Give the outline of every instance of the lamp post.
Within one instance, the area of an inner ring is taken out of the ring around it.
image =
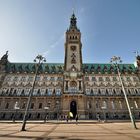
[[[133,119],[135,120],[134,108],[135,107],[131,106],[132,114]]]
[[[45,112],[44,123],[46,123],[46,119],[49,119],[47,117],[47,113],[49,109],[49,107],[44,107]]]
[[[121,85],[125,99],[129,113],[129,115],[131,120],[132,126],[133,124],[134,129],[137,129],[136,124],[133,118],[129,103],[126,92],[125,91],[124,85],[121,78],[120,70],[118,64],[119,63],[123,62],[122,61],[120,57],[114,56],[112,57],[110,62],[117,68],[117,71],[120,83],[121,83]]]
[[[15,122],[17,112],[20,108],[19,109],[19,105],[17,101],[16,102],[14,106],[15,113],[14,114],[13,118],[13,122]]]
[[[59,101],[56,101],[56,105],[57,115],[57,120],[59,120]]]
[[[33,82],[32,89],[30,90],[28,99],[27,104],[25,111],[24,117],[23,118],[23,122],[21,131],[26,131],[25,127],[26,125],[27,117],[29,110],[31,102],[31,98],[34,90],[35,84],[37,77],[39,68],[43,62],[46,62],[46,59],[41,55],[40,55],[36,56],[36,58],[34,60],[34,62],[37,62],[35,73],[34,80]]]

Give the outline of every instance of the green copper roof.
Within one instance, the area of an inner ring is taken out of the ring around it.
[[[92,72],[96,73],[100,72],[103,73],[107,72],[108,73],[113,72],[117,72],[115,67],[111,64],[106,64],[108,63],[103,64],[95,63],[86,63],[84,64],[83,64],[82,68],[84,73],[92,73]],[[7,72],[25,72],[29,73],[31,72],[35,72],[35,69],[36,63],[8,63],[7,66]],[[39,69],[39,72],[56,73],[63,73],[64,69],[64,64],[62,63],[45,63],[41,64],[41,65]],[[136,72],[137,69],[136,68],[134,65],[135,64],[119,64],[120,72]]]
[[[116,67],[111,64],[107,63],[103,64],[91,63],[87,64],[89,63],[85,64],[83,64],[83,71],[88,73],[91,72],[95,72],[95,73],[99,72],[103,73],[106,72],[110,73],[111,72],[117,72],[117,71]],[[135,68],[134,64],[119,64],[120,73],[121,72],[136,72],[136,66]]]
[[[8,63],[7,68],[7,72],[28,72],[26,73],[31,72],[35,72],[36,63]],[[55,73],[62,73],[63,71],[63,64],[59,63],[44,63],[40,65],[39,70],[40,72]]]

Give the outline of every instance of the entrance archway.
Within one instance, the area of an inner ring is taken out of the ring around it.
[[[73,113],[73,117],[74,119],[77,113],[77,106],[76,101],[72,101],[70,104],[70,113],[71,111]]]

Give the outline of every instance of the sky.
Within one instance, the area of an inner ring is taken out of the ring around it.
[[[70,18],[74,9],[75,14],[77,18],[77,25],[81,32],[82,36],[82,54],[84,63],[108,63],[111,57],[115,55],[120,56],[124,63],[133,63],[135,60],[135,56],[134,51],[139,51],[140,55],[140,0],[0,0],[0,58],[8,49],[9,53],[9,62],[33,62],[34,58],[39,54],[45,56],[48,63],[64,63],[64,59],[65,51],[64,53],[65,33],[69,26]]]

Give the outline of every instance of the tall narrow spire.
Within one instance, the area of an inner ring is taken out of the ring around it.
[[[77,24],[76,26],[77,20],[77,19],[74,13],[74,10],[73,13],[70,19],[70,28],[76,28],[77,30]]]

